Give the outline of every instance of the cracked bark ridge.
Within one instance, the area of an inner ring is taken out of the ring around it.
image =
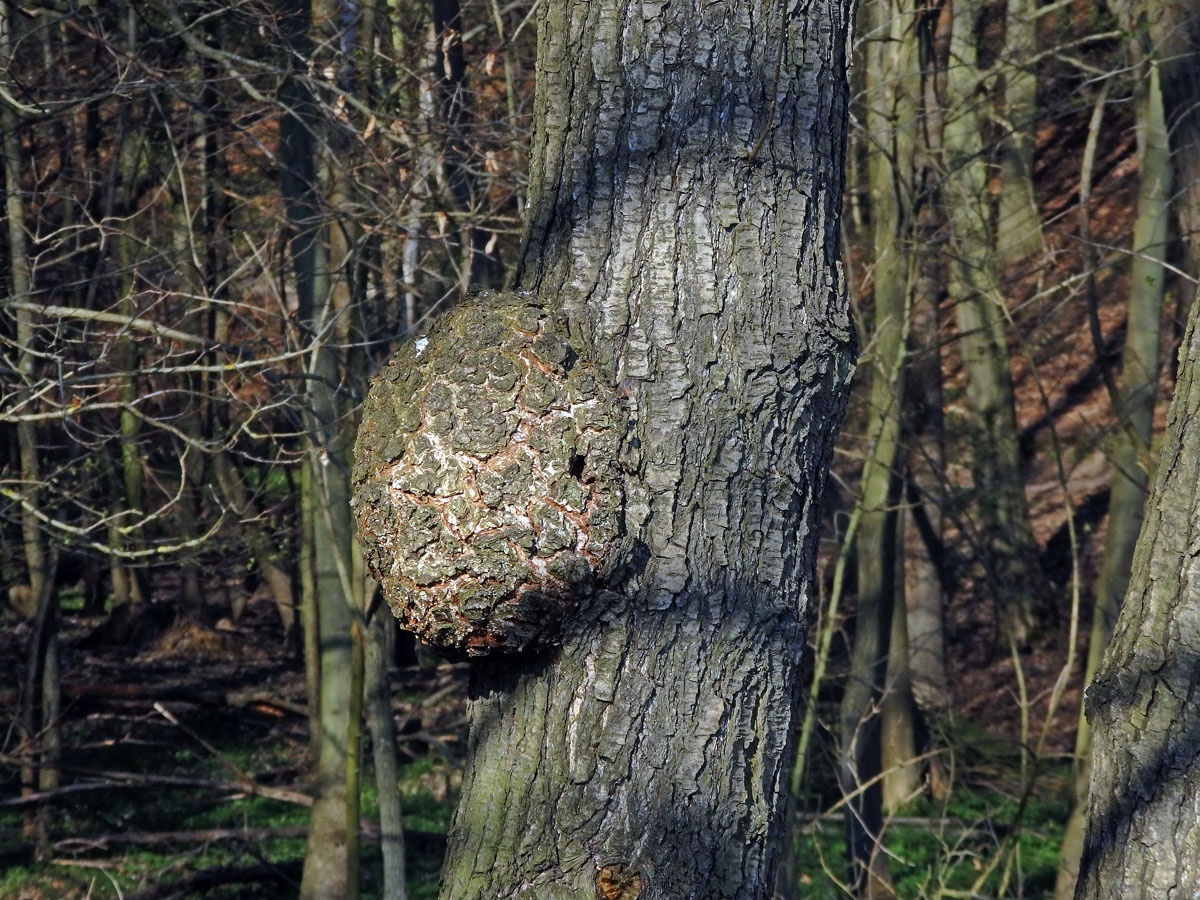
[[[423,640],[444,649],[479,657],[495,651],[516,652],[552,644],[571,610],[600,584],[621,528],[622,490],[616,458],[626,419],[616,391],[572,346],[558,317],[528,294],[484,293],[439,318],[429,332],[404,345],[371,381],[355,448],[354,507],[363,554],[394,614]]]

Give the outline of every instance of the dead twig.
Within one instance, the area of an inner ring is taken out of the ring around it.
[[[245,707],[266,706],[287,712],[303,718],[307,718],[308,712],[305,705],[295,703],[261,692],[241,692],[233,691],[226,694],[226,701],[228,705],[241,708]]]

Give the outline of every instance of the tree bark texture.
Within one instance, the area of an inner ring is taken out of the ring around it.
[[[624,447],[626,535],[607,587],[566,625],[561,650],[541,657],[476,663],[472,683],[470,758],[443,874],[442,898],[767,898],[771,892],[783,818],[823,484],[852,366],[853,338],[840,272],[838,231],[846,123],[846,45],[851,3],[707,3],[551,0],[540,9],[538,81],[529,216],[517,286],[565,309],[571,327],[626,396],[631,417]]]
[[[1093,732],[1092,774],[1087,830],[1076,899],[1200,897],[1200,666],[1196,665],[1200,636],[1200,333],[1197,321],[1200,304],[1194,304],[1180,358],[1179,375],[1155,482],[1135,556],[1130,585],[1099,675],[1086,692],[1086,705]]]

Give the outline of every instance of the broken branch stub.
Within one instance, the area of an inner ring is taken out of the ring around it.
[[[626,419],[622,403],[609,383],[570,345],[560,318],[527,295],[487,292],[443,315],[427,334],[405,344],[373,378],[365,401],[355,449],[353,504],[363,556],[395,615],[425,642],[478,657],[496,651],[514,652],[552,644],[569,612],[603,580],[621,527],[622,491],[617,457]]]

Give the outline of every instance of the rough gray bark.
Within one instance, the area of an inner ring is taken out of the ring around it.
[[[1128,591],[1100,672],[1085,695],[1093,734],[1092,772],[1087,830],[1075,900],[1200,897],[1200,670],[1196,655],[1200,642],[1200,391],[1200,304],[1194,304],[1180,358],[1179,375],[1153,491],[1147,504]]]
[[[622,459],[626,472],[624,558],[605,592],[578,612],[554,655],[477,663],[472,684],[470,758],[443,874],[443,898],[764,898],[770,895],[780,838],[822,487],[852,365],[853,341],[838,262],[846,92],[846,40],[853,4],[821,0],[802,6],[765,2],[686,4],[550,0],[540,10],[537,117],[530,188],[530,213],[517,287],[561,303],[575,333],[626,394],[631,416]]]

